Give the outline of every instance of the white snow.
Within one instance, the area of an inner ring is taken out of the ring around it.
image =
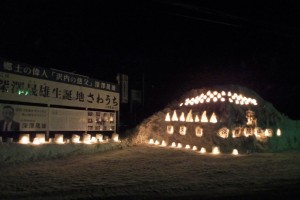
[[[22,146],[15,144],[0,144],[1,161],[0,192],[0,199],[164,199],[235,199],[258,199],[258,197],[265,199],[282,199],[283,195],[291,199],[293,194],[299,195],[300,171],[300,151],[294,151],[275,153],[257,153],[240,155],[222,154],[218,155],[202,154],[191,149],[181,149],[151,145],[129,145],[125,142],[81,146],[77,149],[69,145],[55,145],[60,148],[66,148],[60,153],[50,153],[54,149],[54,144],[44,148],[32,146]],[[17,158],[5,164],[5,154],[11,150],[23,162],[17,162]]]

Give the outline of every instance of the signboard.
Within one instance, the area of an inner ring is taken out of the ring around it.
[[[27,106],[19,105],[4,104],[0,104],[0,132],[19,131],[44,131],[48,130],[48,108],[46,107]]]
[[[57,82],[23,76],[4,72],[0,72],[0,100],[6,100],[11,101],[11,100],[23,102],[38,103],[54,105],[60,105],[77,107],[90,108],[113,110],[119,110],[119,93],[108,91],[79,86]]]

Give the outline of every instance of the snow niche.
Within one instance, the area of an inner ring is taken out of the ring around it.
[[[150,139],[161,143],[163,140],[167,147],[172,147],[172,144],[182,144],[182,146],[190,145],[198,149],[205,148],[207,152],[213,152],[213,147],[218,146],[221,153],[231,153],[234,149],[240,153],[265,152],[273,152],[300,148],[300,121],[290,119],[286,116],[275,109],[272,104],[264,100],[255,92],[247,88],[236,85],[227,85],[225,86],[216,86],[208,88],[193,89],[167,105],[163,110],[157,112],[145,120],[136,127],[132,142],[135,144],[148,144]]]

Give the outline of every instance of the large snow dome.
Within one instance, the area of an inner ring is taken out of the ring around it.
[[[264,100],[257,94],[253,91],[247,88],[236,85],[229,85],[227,86],[217,86],[199,89],[193,89],[168,105],[162,110],[156,113],[145,120],[139,125],[133,141],[137,143],[149,143],[154,145],[167,146],[177,148],[190,148],[196,150],[204,149],[209,152],[213,152],[217,147],[221,152],[230,152],[237,150],[242,153],[251,152],[277,151],[300,148],[300,122],[290,119],[286,116],[275,109],[272,104]]]

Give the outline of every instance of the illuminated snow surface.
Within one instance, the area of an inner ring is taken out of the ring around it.
[[[258,153],[238,155],[224,154],[217,155],[201,154],[197,151],[150,145],[129,145],[122,143],[109,143],[104,144],[80,146],[82,153],[75,151],[70,152],[71,147],[61,146],[59,158],[50,157],[49,148],[44,148],[46,152],[41,152],[41,148],[29,148],[33,156],[35,151],[39,151],[36,155],[48,155],[48,159],[44,158],[32,157],[33,161],[27,158],[22,162],[13,162],[12,157],[9,164],[3,165],[5,161],[1,159],[0,194],[0,199],[135,199],[281,199],[285,198],[292,199],[298,199],[300,186],[300,151],[292,151],[277,153]],[[19,145],[8,145],[0,144],[2,157],[6,150],[18,152]],[[62,148],[68,148],[67,153],[63,154]],[[18,160],[22,159],[20,151]],[[95,152],[91,153],[93,148]]]

